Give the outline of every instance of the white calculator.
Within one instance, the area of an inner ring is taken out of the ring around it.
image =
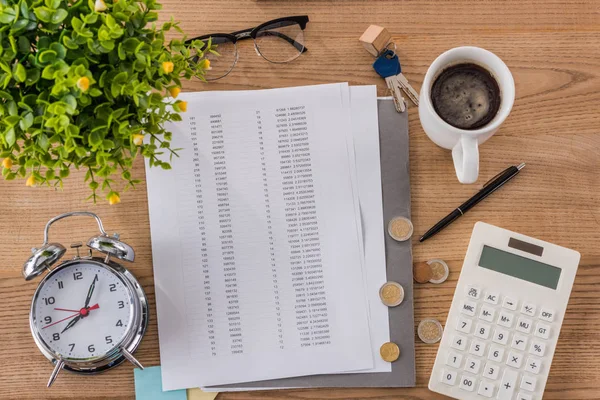
[[[578,252],[487,224],[478,221],[474,228],[447,320],[429,383],[430,390],[458,399],[537,400],[542,398],[563,319],[580,259]]]

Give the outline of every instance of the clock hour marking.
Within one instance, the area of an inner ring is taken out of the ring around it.
[[[63,281],[58,281],[58,287],[59,289],[63,289],[64,288]]]
[[[123,326],[122,321],[119,319],[116,324],[116,326],[120,326],[119,327]]]

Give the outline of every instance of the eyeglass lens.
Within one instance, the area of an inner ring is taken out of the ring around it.
[[[210,69],[205,71],[205,79],[209,81],[221,78],[227,75],[234,68],[238,56],[236,44],[232,42],[230,38],[222,36],[212,36],[211,41],[214,49],[218,54],[218,55],[208,52],[205,53],[205,57],[210,61]],[[204,40],[208,45],[208,38]]]
[[[256,47],[262,56],[267,60],[276,63],[283,63],[291,61],[297,58],[303,52],[305,42],[304,37],[304,33],[299,24],[294,21],[280,21],[268,25],[260,29],[257,33],[255,40]]]

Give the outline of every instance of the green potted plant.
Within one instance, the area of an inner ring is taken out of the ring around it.
[[[164,129],[165,122],[182,120],[179,113],[186,111],[187,103],[175,99],[181,90],[181,79],[203,78],[204,71],[211,66],[204,52],[216,52],[211,46],[200,41],[185,43],[185,38],[166,41],[165,33],[172,29],[182,33],[177,23],[172,21],[156,26],[160,5],[154,0],[0,0],[0,157],[2,161],[2,174],[5,179],[25,178],[27,186],[48,185],[61,187],[71,168],[86,169],[85,178],[92,192],[90,198],[95,202],[102,193],[111,204],[120,203],[119,186],[125,190],[140,182],[131,175],[131,168],[137,153],[147,157],[151,166],[170,168],[169,159],[176,153],[170,147],[171,133]],[[118,174],[125,181],[121,186],[114,180]]]

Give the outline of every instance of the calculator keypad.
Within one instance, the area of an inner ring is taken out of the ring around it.
[[[470,392],[485,398],[494,398],[498,400],[540,400],[535,394],[543,365],[543,359],[551,345],[548,341],[552,336],[552,323],[555,319],[555,311],[529,302],[510,297],[491,291],[482,291],[480,287],[468,286],[466,295],[460,303],[460,313],[451,336],[451,346],[453,350],[449,352],[440,381],[448,385],[457,387],[466,392]]]

